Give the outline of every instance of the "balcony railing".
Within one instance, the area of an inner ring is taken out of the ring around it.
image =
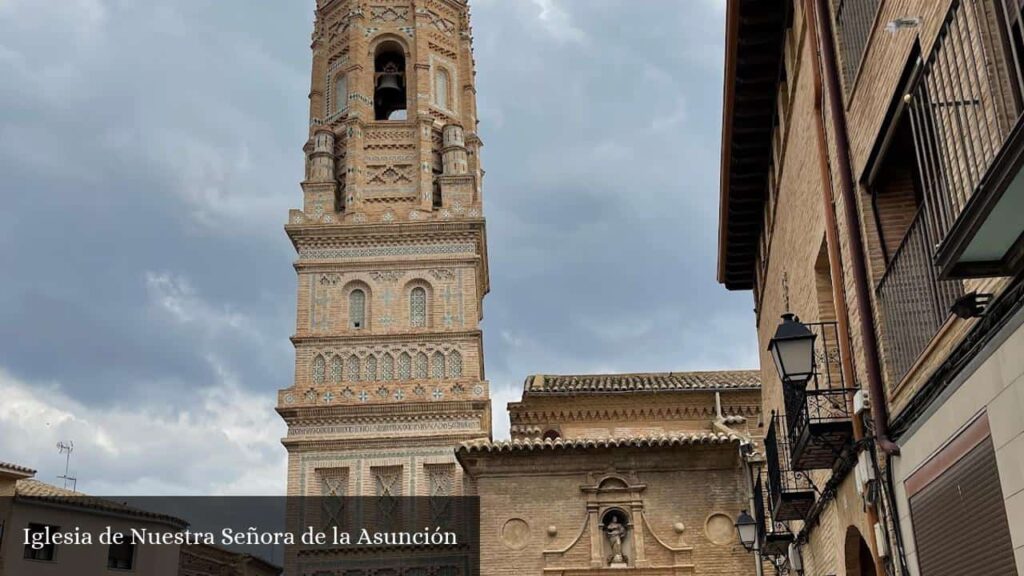
[[[790,417],[789,440],[791,452],[791,466],[795,470],[831,469],[844,453],[852,446],[853,428],[849,403],[854,390],[844,389],[809,389],[802,392],[797,391],[792,394],[800,396],[802,401],[794,414]]]
[[[953,0],[911,93],[906,111],[912,129],[917,168],[923,196],[921,206],[878,285],[877,292],[882,311],[889,382],[901,382],[949,316],[951,306],[964,292],[961,281],[940,279],[952,269],[947,257],[941,257],[972,197],[985,188],[993,162],[999,158],[1021,114],[1023,84],[1018,50],[1021,16],[1019,0]]]
[[[779,522],[804,519],[814,503],[815,497],[814,487],[807,474],[792,468],[788,441],[783,418],[773,414],[765,440],[768,480],[769,507],[774,521]]]
[[[754,482],[754,517],[757,524],[757,533],[759,548],[763,556],[782,556],[787,554],[789,545],[793,540],[793,536],[785,524],[776,521],[768,515],[766,508],[766,495],[763,488],[765,479],[759,473]]]
[[[870,37],[880,2],[880,0],[833,0],[836,24],[840,46],[842,70],[845,90],[849,93],[853,84]]]
[[[1022,77],[1013,38],[1019,34],[1020,10],[1019,0],[954,0],[913,91],[909,113],[924,193],[925,218],[936,244],[944,239],[983,179],[994,158],[998,155],[1021,112]]]
[[[951,305],[964,294],[962,282],[958,280],[940,281],[937,268],[932,261],[934,238],[928,226],[926,208],[917,213],[878,286],[877,293],[882,308],[885,337],[884,344],[890,382],[899,382],[907,373],[949,315]]]

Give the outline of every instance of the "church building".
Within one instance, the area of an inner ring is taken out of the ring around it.
[[[535,375],[526,379],[521,402],[509,405],[512,439],[507,441],[480,440],[461,444],[456,451],[472,489],[480,497],[482,574],[490,576],[528,574],[597,575],[614,568],[624,575],[755,574],[755,561],[736,540],[734,522],[742,509],[749,509],[751,489],[746,463],[754,456],[752,439],[759,435],[760,379],[757,371],[726,371],[572,376]]]
[[[759,373],[745,371],[575,376],[531,375],[524,387],[522,401],[509,406],[512,440],[493,441],[489,382],[485,378],[480,320],[489,284],[471,28],[467,0],[317,0],[303,206],[291,212],[285,229],[296,250],[297,304],[294,383],[279,392],[277,410],[287,424],[289,496],[479,496],[482,574],[592,575],[614,570],[623,575],[760,574],[759,568],[735,537],[734,518],[754,504],[749,464],[757,460],[762,426]],[[322,565],[285,566],[287,574],[335,574]],[[408,567],[387,574],[411,576],[422,568]],[[345,570],[347,576],[378,572]]]

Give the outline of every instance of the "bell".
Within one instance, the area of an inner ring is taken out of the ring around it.
[[[401,84],[401,74],[396,72],[385,72],[380,75],[379,81],[377,89],[378,93],[395,91],[398,92],[402,91]]]

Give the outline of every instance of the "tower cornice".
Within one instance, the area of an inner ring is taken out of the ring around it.
[[[465,232],[484,234],[486,227],[485,218],[465,218],[454,221],[435,221],[391,223],[341,224],[289,224],[284,227],[296,248],[299,239],[334,239],[340,241],[355,239],[367,240],[400,238],[421,239],[426,235],[437,234],[449,234]]]
[[[482,331],[478,329],[472,330],[424,331],[397,333],[347,334],[313,335],[292,335],[291,340],[294,345],[321,345],[341,344],[360,345],[418,342],[434,340],[459,341],[468,341],[477,340],[482,337]]]
[[[465,400],[447,400],[432,402],[377,403],[358,405],[330,405],[279,406],[275,410],[290,424],[306,422],[341,421],[349,418],[360,417],[386,416],[394,420],[402,418],[406,419],[417,416],[446,415],[461,413],[478,413],[486,409],[487,400],[482,399],[469,399]]]

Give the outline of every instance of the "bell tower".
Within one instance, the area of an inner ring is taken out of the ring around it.
[[[467,0],[317,0],[310,99],[310,122],[302,210],[291,210],[286,230],[297,252],[298,300],[295,335],[296,365],[293,384],[279,392],[277,410],[287,423],[288,489],[289,495],[449,495],[462,493],[462,476],[452,451],[459,442],[490,437],[491,415],[488,384],[484,376],[481,333],[482,301],[489,287],[482,199],[471,30]]]

